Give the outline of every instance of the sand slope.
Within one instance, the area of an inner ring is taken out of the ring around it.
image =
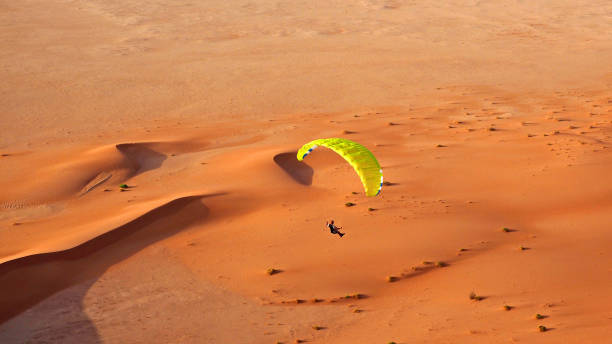
[[[0,4],[0,20],[5,48],[0,55],[0,188],[0,343],[296,343],[505,343],[605,343],[612,335],[612,264],[610,218],[612,211],[612,69],[610,3],[603,1],[492,2],[334,1],[181,2],[151,1],[29,1]],[[319,148],[300,164],[294,154],[304,142],[321,137],[344,137],[365,144],[379,159],[387,182],[380,197],[366,198],[352,168],[332,152]],[[332,217],[348,232],[343,239],[330,235],[322,225]],[[282,272],[268,276],[268,268]]]

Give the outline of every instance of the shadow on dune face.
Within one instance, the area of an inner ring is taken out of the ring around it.
[[[297,160],[296,156],[298,152],[288,152],[284,153],[280,153],[273,157],[276,164],[280,167],[294,180],[299,183],[303,185],[311,185],[314,172],[312,168],[306,164]]]
[[[160,167],[166,158],[166,155],[160,153],[148,147],[147,144],[139,143],[128,143],[124,144],[117,144],[116,147],[134,166],[134,172],[131,176],[135,175]]]
[[[97,344],[103,342],[94,323],[90,319],[83,307],[82,301],[87,295],[89,290],[95,283],[97,279],[91,279],[61,291],[45,300],[27,311],[0,325],[0,343],[7,344],[16,343],[50,343],[75,344],[86,343]]]
[[[127,258],[148,246],[206,218],[209,213],[208,208],[201,202],[201,198],[216,196],[214,195],[182,197],[156,208],[126,224],[69,250],[25,257],[0,265],[0,325],[43,300],[56,293],[86,281],[95,281],[109,267]]]

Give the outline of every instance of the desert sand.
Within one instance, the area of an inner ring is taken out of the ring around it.
[[[369,0],[353,1],[26,0],[0,2],[0,312],[0,343],[609,343],[612,339],[612,5],[611,1],[400,1]],[[366,197],[354,169],[332,151],[319,148],[300,164],[295,153],[306,141],[339,136],[362,143],[377,156],[387,182],[378,197]],[[345,229],[345,237],[332,236],[323,224],[332,218]]]

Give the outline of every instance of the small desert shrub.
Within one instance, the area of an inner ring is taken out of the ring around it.
[[[507,305],[505,305],[503,306],[504,310],[509,311],[514,307]]]
[[[540,320],[545,318],[545,316],[538,313],[538,314],[535,315],[535,319],[536,319]]]
[[[346,202],[345,205],[347,207],[351,207],[356,205],[355,203],[351,202]]]
[[[482,296],[477,295],[476,293],[472,291],[469,296],[470,299],[476,301],[480,301],[484,299],[484,297]]]
[[[399,280],[399,278],[395,276],[387,276],[386,280],[391,283],[395,282]]]
[[[364,294],[360,294],[358,293],[356,294],[347,295],[343,298],[347,299],[351,299],[349,298],[356,299],[362,299],[366,297]]]
[[[283,271],[278,269],[272,268],[268,268],[266,272],[268,275],[272,275],[277,274]]]
[[[435,264],[436,267],[444,267],[448,266],[448,264],[442,261],[437,261]]]
[[[544,332],[548,330],[548,328],[542,325],[540,325],[539,324],[538,329],[540,332]]]
[[[125,184],[121,184],[118,186],[122,189],[126,189],[130,187],[128,185],[124,183]]]

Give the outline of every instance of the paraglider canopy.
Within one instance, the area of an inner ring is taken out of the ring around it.
[[[301,161],[316,148],[320,146],[326,147],[332,150],[344,158],[354,169],[359,176],[364,187],[366,195],[370,197],[378,195],[381,191],[383,183],[383,179],[382,170],[376,158],[367,148],[360,144],[343,138],[329,138],[325,139],[318,139],[310,142],[302,146],[297,154],[297,159]]]

